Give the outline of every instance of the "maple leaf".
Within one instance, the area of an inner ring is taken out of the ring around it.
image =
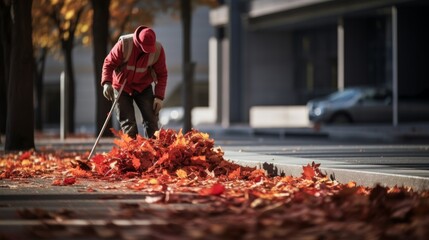
[[[187,144],[185,137],[183,135],[182,130],[181,128],[179,132],[176,136],[176,140],[175,140],[172,145],[173,147],[182,146],[186,146]]]
[[[206,161],[206,156],[202,155],[200,156],[192,156],[191,159],[193,161]]]
[[[67,177],[62,180],[61,179],[57,179],[53,181],[52,185],[57,186],[59,186],[72,185],[76,183],[76,178],[74,177]]]
[[[21,160],[29,159],[31,156],[33,152],[34,151],[30,150],[28,151],[27,151],[21,154],[19,158]]]
[[[184,179],[182,178],[187,178],[188,175],[187,172],[182,169],[178,169],[177,171],[176,169],[176,173],[178,177]]]
[[[199,194],[204,196],[211,195],[219,196],[220,195],[225,192],[225,186],[220,183],[215,183],[212,187],[208,188],[204,188],[199,191]]]
[[[258,182],[262,180],[265,176],[265,170],[261,169],[256,169],[252,171],[250,175],[249,179],[253,180],[254,182]]]
[[[316,175],[314,168],[309,164],[306,165],[308,166],[303,166],[303,171],[302,176],[303,178],[308,180],[312,180]]]
[[[90,172],[86,170],[82,169],[78,166],[78,167],[72,169],[71,168],[69,172],[74,176],[77,177],[85,177],[87,178],[92,176]]]
[[[235,179],[239,179],[241,174],[241,168],[239,167],[233,171],[228,175],[228,179],[232,180]]]
[[[133,167],[137,170],[138,170],[141,164],[140,160],[134,156],[132,157],[132,161]]]
[[[133,141],[133,140],[128,134],[124,133],[121,131],[116,131],[115,129],[111,128],[112,133],[116,136],[120,138],[118,139],[114,139],[114,142],[118,147],[125,148],[129,147],[129,143]]]
[[[352,181],[350,181],[347,183],[347,187],[351,188],[356,187],[356,182]]]
[[[143,152],[147,152],[155,156],[157,155],[157,151],[154,149],[149,140],[148,140],[144,138],[139,135],[138,135],[136,139],[136,140],[139,144],[139,146],[138,150],[142,151]]]
[[[62,184],[63,182],[63,185],[74,185],[72,184],[76,183],[76,178],[74,177],[67,177],[63,180]]]
[[[57,186],[58,186],[62,185],[62,181],[59,179],[57,179],[53,181],[52,184],[52,185]]]
[[[162,165],[160,164],[162,164],[169,159],[169,155],[168,153],[164,153],[166,154],[162,154],[164,155],[160,158],[159,159],[156,164]]]
[[[97,173],[102,174],[104,175],[108,170],[109,168],[107,164],[105,162],[105,157],[103,155],[99,154],[97,154],[91,159],[94,163],[95,165],[95,169]]]

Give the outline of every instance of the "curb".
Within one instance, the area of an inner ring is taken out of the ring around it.
[[[224,158],[240,165],[260,168],[266,170],[269,176],[288,175],[296,177],[300,177],[302,173],[304,165],[311,164],[313,161],[318,164],[320,163],[320,169],[332,178],[343,184],[346,184],[351,181],[356,182],[356,184],[368,187],[373,187],[378,184],[383,186],[390,187],[398,186],[399,187],[409,187],[416,191],[429,190],[429,178],[396,174],[375,172],[367,170],[356,170],[330,166],[333,162],[337,165],[341,165],[337,161],[310,159],[291,157],[283,157],[242,152],[230,152],[226,151]],[[376,168],[374,165],[365,165],[366,169]]]

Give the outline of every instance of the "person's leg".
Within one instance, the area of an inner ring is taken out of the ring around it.
[[[120,124],[121,128],[122,131],[130,136],[130,137],[135,138],[138,132],[135,116],[135,113],[133,103],[133,98],[128,94],[124,92],[123,91],[117,103],[116,108],[116,112],[117,118]],[[115,89],[115,95],[119,94],[118,93]]]
[[[155,115],[154,111],[153,110],[153,106],[154,98],[152,86],[149,87],[142,91],[144,92],[138,94],[133,97],[135,97],[134,99],[138,107],[139,108],[143,118],[143,124],[146,123],[146,129],[148,137],[151,138],[158,129],[158,115]]]

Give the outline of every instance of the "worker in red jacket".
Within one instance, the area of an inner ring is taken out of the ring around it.
[[[116,108],[116,112],[122,131],[134,139],[138,133],[138,131],[133,104],[134,101],[141,112],[143,119],[143,124],[146,128],[148,137],[152,137],[158,129],[159,112],[162,107],[167,81],[167,71],[165,54],[164,49],[160,43],[156,41],[156,35],[152,28],[144,26],[139,26],[134,33],[122,36],[112,49],[105,59],[103,64],[101,85],[103,86],[103,95],[109,100],[113,101],[118,94],[122,85],[125,83],[122,93],[118,100]]]

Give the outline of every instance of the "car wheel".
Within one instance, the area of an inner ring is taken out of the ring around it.
[[[346,113],[341,112],[333,115],[329,122],[333,124],[349,124],[353,122],[352,118]]]

